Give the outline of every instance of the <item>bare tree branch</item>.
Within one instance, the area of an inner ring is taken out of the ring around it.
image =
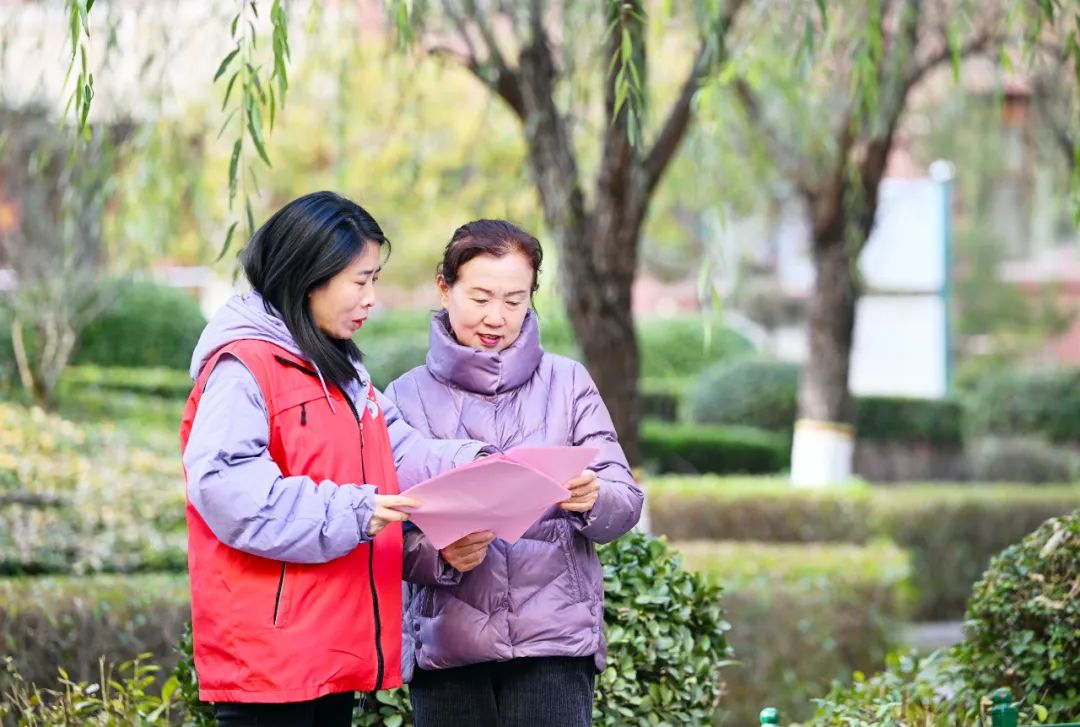
[[[494,39],[494,35],[486,17],[473,0],[468,0],[466,12],[459,8],[453,0],[444,0],[443,7],[468,51],[465,55],[441,45],[433,47],[430,52],[441,57],[449,57],[462,65],[497,95],[504,100],[520,119],[526,119],[526,111],[520,85],[520,76],[518,71],[508,66]],[[465,12],[469,13],[473,22],[484,41],[483,58],[473,39]]]

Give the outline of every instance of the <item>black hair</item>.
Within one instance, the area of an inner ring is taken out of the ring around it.
[[[316,325],[311,312],[308,294],[326,282],[350,264],[369,244],[390,245],[377,221],[358,204],[334,192],[322,191],[303,196],[286,204],[259,228],[241,254],[241,262],[250,284],[263,298],[271,313],[277,312],[285,323],[299,349],[328,378],[342,386],[358,376],[353,362],[362,360],[362,353],[351,339],[337,339],[326,334]]]

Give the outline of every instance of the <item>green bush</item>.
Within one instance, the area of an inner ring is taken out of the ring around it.
[[[881,489],[854,486],[815,490],[794,489],[783,481],[765,478],[661,477],[647,481],[653,530],[677,540],[714,539],[786,542],[842,542],[863,543],[876,538],[890,539],[911,552],[917,598],[916,615],[923,619],[952,618],[961,615],[970,589],[995,553],[1019,540],[1045,520],[1080,507],[1080,486],[960,485],[899,485]]]
[[[800,368],[795,364],[757,359],[741,359],[720,363],[702,372],[688,393],[686,404],[690,418],[695,422],[740,425],[775,431],[791,431],[796,415],[796,400]]]
[[[854,671],[879,668],[892,647],[899,621],[906,615],[909,570],[906,553],[892,545],[881,543],[866,547],[847,545],[781,545],[701,541],[675,544],[688,568],[705,573],[725,590],[724,604],[732,627],[729,636],[737,662],[725,672],[725,692],[721,700],[720,723],[735,725],[755,724],[757,711],[766,704],[780,708],[789,720],[808,718],[813,709],[812,699],[826,693],[832,680],[849,678]]]
[[[58,667],[62,667],[73,681],[94,680],[99,676],[99,660],[103,657],[112,664],[126,661],[144,653],[151,654],[151,662],[170,671],[177,660],[173,649],[190,617],[187,575],[164,575],[0,578],[0,652],[11,658],[19,675],[29,683],[44,687],[55,686],[59,681]],[[0,682],[11,677],[0,674]]]
[[[988,691],[1001,686],[1010,687],[1014,696],[1033,711],[1037,705],[1047,709],[1050,722],[1072,721],[1080,717],[1080,509],[1070,514],[1050,519],[1018,543],[1007,548],[996,557],[974,588],[967,609],[965,626],[966,638],[958,651],[968,678],[976,688]]]
[[[948,444],[961,443],[963,436],[963,410],[959,401],[887,397],[862,397],[857,399],[856,418],[856,431],[860,441],[903,441],[912,440]]]
[[[1010,371],[984,379],[970,398],[969,425],[975,435],[1037,435],[1052,441],[1080,443],[1080,367],[1060,369],[1046,369],[1030,371]]]
[[[790,459],[790,443],[786,436],[749,427],[729,426],[680,425],[668,422],[645,421],[641,429],[642,454],[648,468],[665,473],[680,473],[753,474],[775,473],[788,468]]]
[[[709,321],[705,317],[696,315],[665,318],[645,318],[636,323],[641,354],[641,373],[642,377],[672,379],[693,376],[719,361],[752,354],[752,346],[743,336],[724,326],[717,320]]]
[[[100,366],[69,366],[64,373],[61,385],[72,394],[84,389],[94,389],[109,392],[119,391],[158,397],[186,400],[193,387],[193,382],[186,370],[163,368],[101,367]]]
[[[206,322],[193,298],[180,290],[148,283],[124,285],[106,313],[84,330],[74,363],[104,366],[161,367],[185,370],[189,367],[192,352]]]
[[[609,667],[598,677],[593,716],[594,725],[611,727],[633,724],[706,724],[713,715],[721,683],[720,670],[729,654],[725,632],[729,627],[720,608],[720,589],[681,567],[679,558],[663,540],[632,533],[598,549],[604,569],[605,593],[604,617],[608,644]],[[367,695],[368,706],[356,724],[384,727],[412,725],[407,688]],[[199,711],[199,703],[188,701],[188,711]],[[183,690],[190,701],[193,689]],[[184,660],[190,662],[190,643]]]

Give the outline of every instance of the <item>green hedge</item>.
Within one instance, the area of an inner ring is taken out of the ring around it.
[[[899,623],[906,615],[909,569],[905,552],[884,542],[867,547],[848,545],[786,545],[699,541],[675,544],[688,568],[706,573],[725,590],[724,604],[732,627],[729,636],[737,663],[725,671],[726,686],[718,721],[723,724],[740,725],[755,724],[758,710],[767,703],[782,709],[788,719],[803,719],[813,712],[813,699],[826,693],[832,680],[848,678],[854,671],[877,669],[893,646]]]
[[[959,444],[963,438],[963,407],[959,401],[947,399],[939,400],[892,397],[861,397],[856,400],[856,431],[860,441],[927,441],[944,444]]]
[[[792,430],[797,413],[797,397],[800,369],[797,364],[754,358],[745,358],[721,363],[701,373],[689,389],[685,403],[691,419],[703,423],[737,424],[784,432]],[[860,441],[924,441],[953,444],[962,442],[964,413],[962,402],[947,399],[939,400],[896,397],[861,397],[856,400],[856,430]]]
[[[84,330],[74,363],[103,366],[162,367],[184,370],[188,369],[192,352],[206,322],[196,301],[189,295],[176,289],[149,283],[137,283],[122,286],[116,298],[104,314]]]
[[[788,468],[790,459],[790,443],[787,437],[771,432],[747,427],[723,426],[683,425],[667,422],[645,421],[641,429],[641,444],[643,457],[648,468],[659,472],[706,473],[726,474],[731,473],[759,474],[779,472]]]
[[[153,654],[155,662],[170,671],[176,662],[174,648],[190,616],[188,579],[185,574],[169,575],[0,578],[0,654],[12,657],[16,670],[25,679],[40,686],[54,685],[58,680],[58,667],[63,667],[74,680],[97,680],[98,660],[102,655],[114,663],[130,659],[144,652]],[[0,692],[4,691],[5,673],[0,669]]]
[[[700,477],[696,478],[661,477],[646,482],[653,530],[677,540],[706,539],[755,540],[781,542],[841,542],[864,543],[879,537],[891,540],[910,551],[917,597],[915,609],[919,619],[959,618],[971,588],[996,552],[1024,537],[1046,519],[1080,507],[1080,486],[956,485],[900,485],[876,489],[858,485],[828,489],[800,490],[774,479]]]
[[[984,379],[972,395],[970,403],[969,425],[975,435],[1037,435],[1056,442],[1080,443],[1080,367],[1006,372]]]
[[[182,370],[158,367],[103,367],[86,365],[68,367],[64,372],[61,385],[70,393],[76,393],[80,390],[89,388],[107,391],[121,391],[160,397],[186,400],[192,389],[193,383],[186,369]]]

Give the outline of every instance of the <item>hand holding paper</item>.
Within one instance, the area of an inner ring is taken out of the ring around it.
[[[571,498],[559,504],[562,509],[570,512],[585,513],[589,511],[598,499],[600,488],[596,473],[591,470],[585,470],[578,476],[564,483],[564,487],[570,492]]]
[[[422,505],[410,511],[410,520],[422,530],[436,549],[440,550],[469,534],[489,530],[506,541],[513,543],[551,506],[572,498],[571,492],[561,485],[581,474],[599,451],[593,447],[524,447],[514,449],[504,454],[487,457],[450,471],[409,488],[406,494],[421,501]]]

